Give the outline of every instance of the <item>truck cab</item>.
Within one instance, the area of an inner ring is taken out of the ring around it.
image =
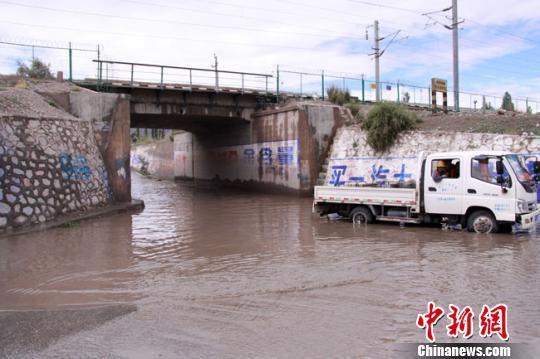
[[[468,151],[466,152],[454,152],[436,153],[428,155],[423,166],[423,190],[422,213],[433,216],[444,216],[467,227],[470,231],[483,232],[495,232],[506,229],[516,222],[526,228],[533,224],[537,209],[537,194],[535,176],[529,173],[519,155],[507,152],[489,151]],[[538,164],[534,163],[537,170]]]

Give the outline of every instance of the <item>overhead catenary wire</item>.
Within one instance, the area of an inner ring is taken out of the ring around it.
[[[190,12],[199,13],[207,15],[214,15],[237,18],[238,19],[244,19],[252,21],[263,21],[266,23],[273,23],[291,26],[296,25],[289,22],[277,20],[272,18],[264,18],[251,16],[247,16],[242,14],[237,13],[233,14],[221,12],[210,11],[206,9],[202,10],[176,6],[177,5],[163,4],[148,1],[134,0],[122,0],[122,1],[134,4],[147,6],[150,7],[164,8],[180,10]],[[312,29],[322,31],[326,33],[335,33],[340,35],[344,35],[343,34],[334,30],[326,28],[322,28],[310,26],[309,28]],[[349,34],[348,36],[354,36]],[[269,9],[265,11],[269,11]]]
[[[258,43],[256,44],[248,42],[229,41],[210,39],[204,39],[188,37],[154,35],[146,33],[137,33],[117,32],[91,29],[67,27],[63,26],[52,26],[50,25],[23,23],[0,19],[0,23],[5,23],[20,26],[52,29],[82,32],[93,33],[99,33],[103,34],[133,38],[137,38],[144,37],[153,39],[172,40],[177,40],[195,42],[208,42],[212,43],[235,44],[249,47],[268,48],[274,48],[291,49],[312,51],[314,48],[305,47],[282,45]]]
[[[0,40],[0,44],[5,44],[9,45],[25,47],[40,48],[50,49],[69,50],[75,51],[90,52],[97,52],[97,49],[89,50],[91,49],[84,49],[72,47],[68,47],[50,46],[44,45],[28,44],[11,42],[3,41]]]
[[[43,10],[53,12],[65,13],[89,16],[136,21],[158,23],[162,24],[164,23],[180,25],[184,25],[198,27],[236,30],[250,32],[258,32],[291,35],[309,36],[321,38],[335,38],[335,36],[330,36],[327,34],[319,34],[303,32],[269,30],[258,28],[226,25],[204,24],[195,22],[172,20],[152,18],[128,16],[110,14],[95,12],[57,8],[45,6],[24,4],[11,1],[0,0],[0,4]],[[350,38],[354,39],[358,38],[348,35],[341,35],[340,38]]]

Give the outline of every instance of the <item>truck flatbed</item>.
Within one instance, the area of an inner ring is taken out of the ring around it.
[[[314,199],[316,203],[341,203],[377,205],[405,207],[409,207],[416,206],[418,197],[416,188],[400,188],[362,187],[345,187],[323,186],[316,186],[314,190]]]

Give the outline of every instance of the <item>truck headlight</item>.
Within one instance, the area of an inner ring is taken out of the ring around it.
[[[519,199],[517,204],[518,210],[521,213],[527,212],[529,211],[528,204],[525,200],[523,200]]]

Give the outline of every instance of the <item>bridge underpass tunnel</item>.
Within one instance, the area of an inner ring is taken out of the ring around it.
[[[171,129],[172,134],[155,143],[136,146],[132,149],[132,167],[160,177],[214,182],[225,185],[310,194],[316,181],[337,129],[343,125],[346,118],[338,106],[314,103],[293,103],[280,108],[260,109],[255,96],[220,94],[203,94],[163,93],[158,96],[154,91],[132,95],[131,114],[131,128]]]

